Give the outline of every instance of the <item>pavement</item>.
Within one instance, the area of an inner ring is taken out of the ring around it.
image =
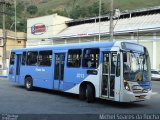
[[[152,81],[153,94],[151,99],[145,101],[133,103],[120,103],[109,101],[98,99],[96,99],[95,103],[88,103],[84,101],[79,100],[78,96],[73,94],[68,94],[56,91],[37,88],[33,91],[28,91],[22,86],[16,84],[7,80],[0,80],[0,114],[73,114],[84,114],[82,115],[89,114],[115,114],[113,113],[120,114],[158,114],[160,113],[159,108],[160,110],[160,81]]]

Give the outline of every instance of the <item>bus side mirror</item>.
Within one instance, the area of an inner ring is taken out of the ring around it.
[[[123,53],[123,62],[127,62],[127,53]]]

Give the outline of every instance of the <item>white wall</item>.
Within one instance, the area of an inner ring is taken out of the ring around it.
[[[65,21],[72,20],[72,19],[66,17],[60,16],[56,14],[52,14],[54,15],[43,16],[43,17],[32,18],[27,20],[27,47],[34,46],[36,46],[46,44],[49,42],[47,40],[45,44],[44,38],[45,39],[46,39],[50,38],[54,36],[68,27],[67,26],[65,23]],[[31,28],[36,25],[39,26],[41,25],[45,25],[46,29],[46,31],[41,33],[40,32],[33,34],[32,35]],[[49,44],[50,46],[50,41]]]

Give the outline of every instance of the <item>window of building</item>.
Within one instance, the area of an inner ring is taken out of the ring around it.
[[[37,65],[37,62],[38,52],[34,51],[29,51],[31,52],[27,52],[27,65],[33,65],[31,66]]]
[[[99,49],[95,48],[96,49],[91,48],[93,49],[84,49],[83,54],[83,67],[92,68],[97,68],[99,64]]]
[[[68,51],[68,55],[67,66],[70,67],[80,67],[81,63],[81,56],[82,52],[81,49],[73,49]]]
[[[10,65],[14,65],[15,59],[15,52],[11,52],[10,59]]]
[[[40,51],[39,53],[38,62],[40,66],[51,66],[52,60],[52,51]]]
[[[18,41],[18,44],[21,44],[21,41]]]
[[[26,52],[23,52],[22,59],[22,65],[25,65],[26,63]]]

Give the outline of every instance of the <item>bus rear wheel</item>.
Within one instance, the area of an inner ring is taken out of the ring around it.
[[[95,98],[95,94],[93,86],[89,84],[87,84],[86,94],[87,102],[89,103],[94,102]]]
[[[33,89],[33,82],[31,77],[27,77],[25,80],[25,86],[28,91],[34,90]]]

